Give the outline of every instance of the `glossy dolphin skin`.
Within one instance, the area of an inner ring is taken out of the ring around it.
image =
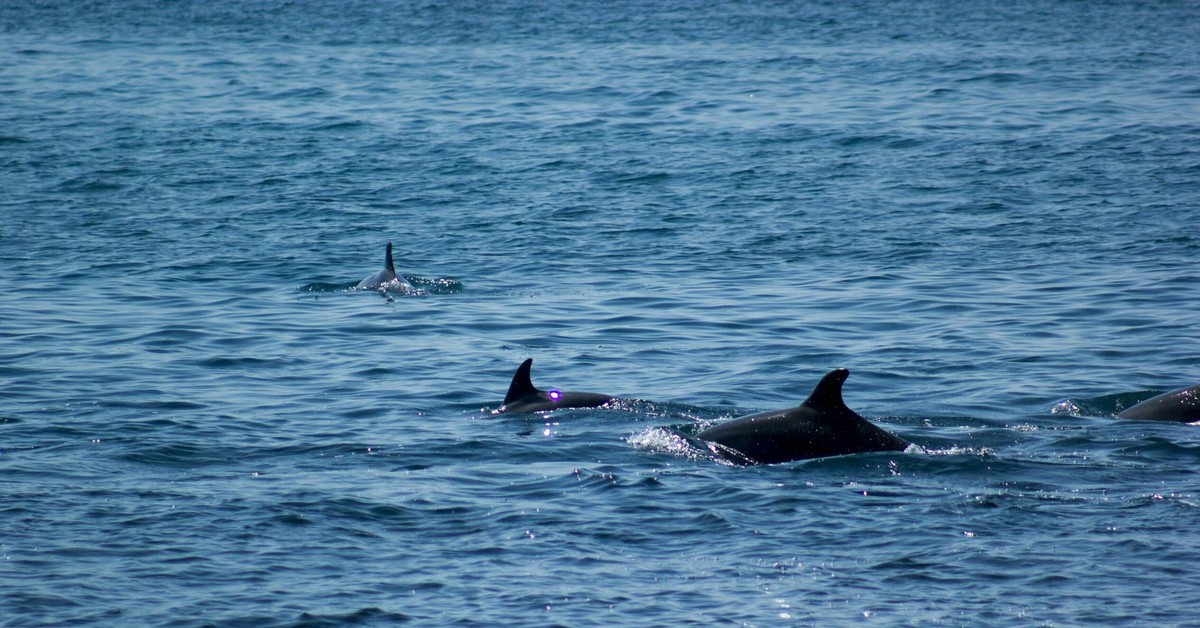
[[[1117,414],[1117,418],[1140,420],[1165,421],[1171,422],[1190,423],[1200,421],[1200,384],[1192,387],[1167,392],[1143,401]]]
[[[696,438],[709,442],[711,450],[737,464],[768,464],[815,458],[876,451],[903,451],[910,444],[874,425],[847,407],[842,399],[842,386],[849,375],[848,369],[837,369],[824,376],[807,399],[797,407],[745,416],[711,427],[699,433]]]
[[[372,289],[388,291],[416,292],[416,288],[404,278],[396,274],[393,261],[392,244],[389,240],[386,246],[385,268],[366,278],[357,284],[356,289]]]
[[[499,412],[506,413],[528,413],[548,411],[563,408],[577,408],[600,407],[616,399],[612,396],[585,392],[566,392],[555,389],[545,390],[538,389],[532,384],[530,375],[532,358],[528,358],[520,365],[514,375],[509,388]]]

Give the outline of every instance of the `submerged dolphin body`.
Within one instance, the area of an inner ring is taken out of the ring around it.
[[[1190,423],[1200,421],[1200,385],[1190,387],[1167,392],[1143,401],[1117,414],[1117,418],[1140,420],[1145,420]]]
[[[823,457],[877,451],[903,451],[909,443],[876,426],[846,406],[842,397],[842,386],[849,374],[848,369],[837,369],[824,376],[807,399],[797,407],[745,416],[703,430],[696,437],[710,444],[709,449],[737,464],[768,464]]]
[[[532,384],[530,375],[532,358],[528,358],[520,365],[514,375],[509,388],[499,412],[506,413],[529,413],[547,411],[563,408],[585,408],[602,406],[615,400],[613,396],[584,392],[566,392],[555,389],[543,390],[538,389]]]
[[[371,289],[387,291],[412,292],[417,292],[416,288],[404,278],[396,274],[393,261],[392,244],[389,240],[386,247],[385,267],[381,270],[366,278],[357,284],[356,289]]]

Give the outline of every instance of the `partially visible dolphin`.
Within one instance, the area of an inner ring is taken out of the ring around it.
[[[373,289],[387,291],[418,292],[416,288],[404,278],[396,274],[393,261],[392,244],[389,240],[386,247],[385,267],[381,270],[366,278],[357,284],[356,289]]]
[[[1200,385],[1188,387],[1161,394],[1136,404],[1118,413],[1117,417],[1127,419],[1161,421],[1188,423],[1200,421]]]
[[[909,443],[874,425],[847,407],[842,399],[842,386],[849,375],[848,369],[839,368],[824,376],[807,399],[797,407],[745,416],[706,429],[697,434],[697,438],[708,442],[710,450],[737,464],[768,464],[839,455],[879,451],[903,451]]]
[[[528,413],[548,411],[563,408],[585,408],[602,406],[615,400],[613,396],[584,392],[566,392],[555,389],[543,390],[538,389],[532,384],[530,375],[532,358],[528,358],[520,365],[514,375],[509,388],[499,412],[506,413]]]

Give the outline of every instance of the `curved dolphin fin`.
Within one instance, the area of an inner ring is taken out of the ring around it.
[[[385,269],[390,272],[394,275],[396,275],[394,267],[392,250],[393,250],[392,244],[389,240],[386,247],[386,254]]]
[[[842,397],[842,387],[849,375],[849,369],[839,368],[830,372],[823,377],[802,405],[813,409],[824,415],[835,415],[845,412],[854,413],[846,405]]]
[[[532,384],[530,375],[532,358],[527,358],[518,368],[513,377],[503,403],[505,405],[517,400],[540,392]]]

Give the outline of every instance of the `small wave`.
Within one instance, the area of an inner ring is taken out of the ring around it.
[[[1146,462],[1153,461],[1167,462],[1179,460],[1183,458],[1200,458],[1200,445],[1183,444],[1158,436],[1151,436],[1116,449],[1115,453],[1123,457]]]
[[[1049,414],[1056,415],[1063,415],[1075,417],[1087,416],[1086,411],[1078,404],[1071,400],[1067,399],[1055,403],[1048,411]]]
[[[621,184],[654,184],[663,183],[671,179],[670,173],[656,172],[652,173],[634,174],[626,174],[618,175],[612,178],[613,182]]]
[[[914,444],[910,444],[903,452],[907,454],[924,454],[932,456],[967,456],[983,458],[995,456],[996,452],[993,448],[987,447],[970,447],[954,446],[943,448],[924,448]]]
[[[345,292],[353,290],[357,283],[343,284],[338,284],[319,282],[315,282],[300,287],[297,291],[311,293],[330,293]]]
[[[626,442],[636,449],[640,449],[658,453],[665,453],[675,455],[695,461],[706,460],[724,461],[710,451],[698,447],[682,433],[671,429],[659,427],[654,427],[634,433],[626,438]]]
[[[319,87],[312,87],[310,88],[300,88],[287,90],[273,94],[268,98],[274,100],[285,100],[298,99],[305,100],[325,98],[332,95],[330,91]]]
[[[898,141],[896,137],[884,134],[871,134],[869,135],[857,134],[837,138],[834,142],[839,146],[850,148],[854,147],[867,146],[879,144],[886,144]]]
[[[681,95],[675,92],[668,90],[660,90],[652,93],[644,94],[638,94],[627,103],[631,106],[637,107],[654,106],[673,103],[682,99]]]
[[[286,360],[262,358],[250,356],[214,356],[195,361],[196,365],[202,368],[211,369],[241,369],[279,366],[285,363]]]
[[[1153,493],[1140,496],[1129,501],[1130,507],[1137,507],[1156,506],[1164,503],[1177,505],[1192,509],[1200,508],[1200,500],[1196,495],[1188,493],[1173,493]]]
[[[401,291],[393,290],[383,291],[372,288],[357,289],[357,283],[342,283],[314,282],[296,288],[298,292],[313,294],[356,293],[381,293],[390,298],[395,296],[408,297],[457,294],[461,292],[464,286],[461,281],[451,278],[430,278],[405,275],[405,278],[417,289],[413,291]]]
[[[397,622],[405,622],[411,619],[408,615],[398,612],[388,611],[375,607],[370,607],[343,614],[326,614],[303,612],[298,619],[298,624],[306,626],[345,625],[380,624],[385,625]]]
[[[175,411],[198,410],[208,408],[207,404],[179,400],[157,401],[146,401],[124,400],[111,401],[101,400],[96,402],[97,407],[112,408],[118,408],[148,410]]]
[[[149,347],[160,348],[175,347],[196,343],[213,337],[210,332],[181,327],[171,326],[140,335],[129,340]]]
[[[185,443],[168,443],[162,444],[141,446],[130,450],[117,457],[128,462],[155,466],[178,467],[191,467],[228,464],[234,459],[234,455],[229,450],[218,447],[208,447]]]
[[[336,121],[330,121],[317,123],[310,126],[308,129],[319,132],[328,132],[351,131],[359,130],[370,126],[368,123],[357,120],[340,120]]]
[[[555,128],[564,129],[586,129],[604,126],[608,124],[608,121],[602,118],[592,118],[587,120],[567,122],[559,125]]]
[[[348,292],[355,293],[372,293],[380,295],[389,301],[394,301],[397,297],[401,298],[422,297],[427,295],[427,292],[419,288],[410,289],[406,287],[395,286],[393,283],[393,286],[386,288],[375,288],[369,287],[359,288],[356,286],[349,289]]]
[[[463,287],[463,283],[457,279],[449,278],[430,278],[414,276],[406,276],[410,283],[421,290],[429,294],[440,295],[456,294],[462,291]]]
[[[1076,417],[1111,417],[1143,401],[1163,392],[1163,390],[1148,390],[1139,392],[1119,393],[1090,398],[1076,399],[1064,399],[1057,402],[1048,409],[1048,414]]]
[[[959,80],[960,83],[971,83],[980,82],[1000,85],[1011,84],[1026,81],[1026,77],[1022,74],[1010,72],[990,72],[965,78]]]
[[[101,179],[88,177],[79,177],[64,182],[61,187],[62,191],[91,193],[94,192],[110,192],[123,189],[125,186],[121,184]]]

